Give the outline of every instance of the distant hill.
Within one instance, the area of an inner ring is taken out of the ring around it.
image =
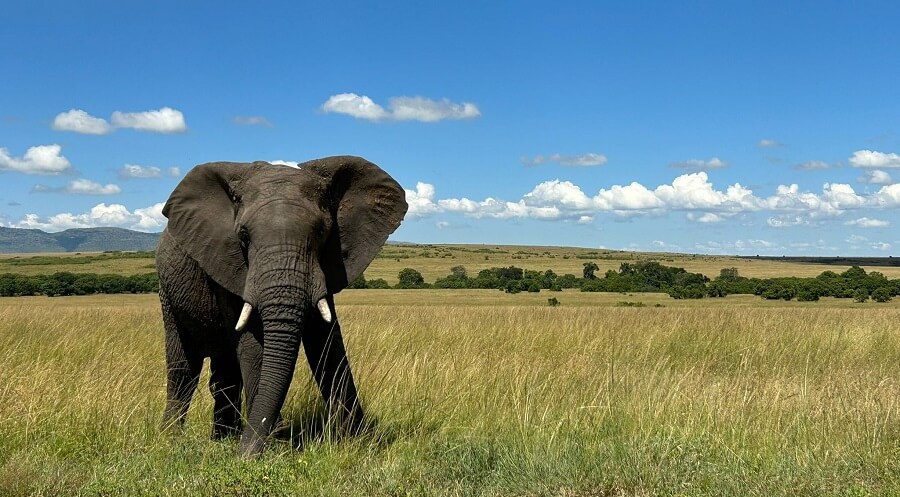
[[[867,257],[863,256],[853,257],[829,256],[758,256],[737,256],[743,259],[777,261],[795,263],[807,263],[844,266],[891,266],[895,267],[900,266],[900,258],[895,258],[891,256],[885,257]]]
[[[129,251],[140,251],[155,250],[160,234],[139,232],[120,228],[105,227],[99,228],[69,229],[61,232],[49,233],[36,229],[25,229],[0,227],[0,253],[76,252]]]

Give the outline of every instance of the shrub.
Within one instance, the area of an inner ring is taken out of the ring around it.
[[[354,280],[349,284],[347,288],[352,289],[363,289],[367,288],[367,283],[365,278],[363,274],[362,274]]]
[[[885,287],[879,287],[872,292],[871,296],[874,301],[880,303],[886,303],[891,301],[891,292],[889,288]]]
[[[549,298],[548,299],[548,306],[555,307],[560,305],[560,303],[557,298],[553,297]]]
[[[423,275],[417,270],[410,268],[403,268],[398,274],[398,283],[395,287],[402,289],[423,288],[425,287]]]
[[[389,289],[390,287],[387,281],[382,278],[378,278],[373,280],[368,280],[366,288],[371,289]]]
[[[859,303],[863,303],[867,301],[869,297],[869,294],[867,290],[863,288],[859,288],[854,292],[853,297],[855,302]]]

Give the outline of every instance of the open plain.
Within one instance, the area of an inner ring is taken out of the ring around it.
[[[897,495],[900,487],[900,298],[885,304],[826,298],[818,302],[768,301],[749,294],[698,300],[675,300],[663,294],[584,293],[573,291],[508,294],[495,290],[347,290],[338,295],[337,307],[362,400],[371,419],[364,434],[343,438],[321,417],[322,405],[306,365],[299,362],[284,413],[285,426],[260,460],[238,460],[235,440],[210,441],[211,406],[206,369],[183,432],[165,437],[158,429],[165,393],[162,323],[155,294],[70,297],[13,297],[0,300],[0,495]],[[486,267],[514,265],[529,269],[579,274],[583,263],[592,259],[604,271],[643,257],[713,276],[723,267],[736,267],[745,276],[809,276],[847,268],[718,257],[627,253],[544,247],[388,246],[365,274],[367,279],[384,278],[393,283],[404,266],[420,270],[429,282],[461,264],[472,274]],[[152,271],[152,258],[109,261],[0,265],[0,271],[39,274],[67,271],[138,273]],[[869,268],[892,278],[900,277],[899,268]],[[550,296],[559,299],[560,306],[547,306]]]

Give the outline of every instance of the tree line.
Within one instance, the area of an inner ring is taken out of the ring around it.
[[[682,268],[666,266],[654,261],[621,263],[618,271],[608,270],[602,276],[595,274],[600,268],[593,262],[585,262],[581,277],[570,274],[558,274],[551,270],[535,271],[512,266],[484,269],[471,277],[464,266],[454,266],[447,276],[439,278],[433,283],[427,283],[420,272],[412,268],[404,268],[398,274],[398,283],[392,286],[382,278],[367,280],[362,274],[347,287],[355,289],[497,289],[509,293],[551,291],[576,288],[585,292],[606,292],[633,293],[652,292],[665,293],[676,299],[689,299],[723,297],[732,294],[753,294],[768,299],[815,301],[822,297],[852,298],[861,303],[870,299],[885,303],[900,294],[900,279],[889,279],[879,272],[866,272],[862,267],[854,266],[841,273],[826,271],[815,277],[748,278],[741,276],[736,268],[724,268],[714,280],[700,273],[691,273]],[[0,274],[0,296],[20,296],[41,295],[52,296],[159,292],[159,284],[156,272],[126,276],[111,274],[57,272],[49,275]]]
[[[159,288],[158,277],[156,273],[149,273],[127,276],[112,274],[57,272],[49,275],[25,275],[9,273],[0,274],[0,296],[32,296],[36,295],[55,296],[134,293],[149,293],[158,292]]]
[[[633,263],[622,263],[618,271],[608,270],[601,277],[595,273],[600,269],[593,261],[584,263],[581,278],[571,274],[560,275],[551,270],[541,271],[527,270],[513,266],[488,268],[480,271],[473,278],[462,265],[451,268],[449,275],[439,278],[433,283],[427,283],[420,272],[411,268],[403,268],[398,275],[398,283],[392,287],[384,279],[366,280],[362,275],[350,284],[349,288],[446,289],[499,289],[508,293],[552,291],[574,288],[587,292],[641,293],[645,292],[664,293],[676,299],[695,299],[711,297],[724,297],[730,294],[752,294],[768,299],[815,301],[822,297],[851,298],[861,302],[870,299],[885,303],[900,294],[900,279],[889,279],[879,272],[866,272],[862,267],[854,266],[841,273],[826,271],[815,277],[747,278],[739,275],[737,268],[724,268],[716,278],[711,279],[702,274],[689,272],[682,268],[666,266],[654,261],[640,261]]]

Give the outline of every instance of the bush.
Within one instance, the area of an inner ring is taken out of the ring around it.
[[[414,269],[410,268],[403,268],[398,274],[398,283],[395,288],[405,289],[424,288],[425,286],[424,279],[421,273]]]
[[[351,282],[347,287],[349,289],[363,289],[367,288],[367,283],[365,278],[363,274],[362,274]]]
[[[707,295],[706,288],[701,284],[694,283],[686,286],[679,286],[671,288],[668,293],[670,297],[677,299],[700,299]]]
[[[890,302],[892,298],[890,289],[886,287],[879,287],[872,292],[871,297],[875,302],[881,303],[885,303]]]
[[[859,303],[863,303],[867,301],[869,297],[869,294],[867,290],[863,288],[859,288],[854,292],[853,297],[855,302]]]
[[[560,303],[557,298],[553,297],[549,298],[548,299],[548,306],[555,307],[560,305]]]
[[[387,281],[382,278],[378,278],[373,280],[368,280],[366,288],[371,289],[389,289],[390,287]]]

